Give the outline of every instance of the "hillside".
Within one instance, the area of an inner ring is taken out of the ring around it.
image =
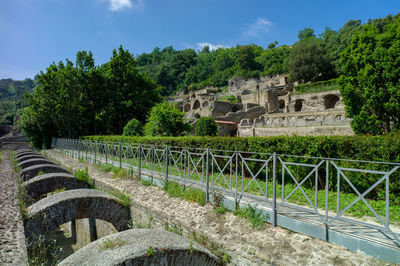
[[[11,79],[1,79],[0,82],[0,125],[9,125],[13,124],[14,117],[18,110],[26,105],[24,98],[24,94],[27,92],[31,92],[35,86],[35,81],[29,78],[24,80],[19,81]]]

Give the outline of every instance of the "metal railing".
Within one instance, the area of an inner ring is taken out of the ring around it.
[[[273,226],[277,226],[277,214],[283,214],[290,209],[298,210],[309,214],[326,226],[337,226],[337,222],[350,221],[388,232],[390,240],[400,247],[399,236],[391,230],[391,220],[400,221],[399,214],[392,211],[398,204],[398,197],[391,193],[390,178],[400,179],[399,163],[378,162],[288,155],[207,149],[114,142],[66,139],[53,139],[52,146],[70,156],[98,164],[111,164],[117,167],[129,169],[139,177],[143,175],[166,182],[170,179],[189,186],[196,186],[204,190],[207,203],[213,190],[230,194],[238,204],[244,198],[250,198],[265,203],[271,210],[272,217],[271,222]],[[366,207],[379,225],[369,224],[346,215],[352,210]],[[381,203],[384,202],[384,211],[376,202],[375,198],[379,198]],[[374,193],[375,197],[367,197],[369,193]],[[367,180],[360,183],[360,178]]]

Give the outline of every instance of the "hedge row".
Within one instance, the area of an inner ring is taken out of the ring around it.
[[[176,146],[194,148],[206,148],[223,150],[268,153],[272,153],[318,157],[360,160],[395,162],[400,162],[400,135],[389,135],[385,136],[290,136],[268,137],[193,137],[137,137],[115,136],[86,136],[82,139],[87,139],[112,142],[120,142]]]

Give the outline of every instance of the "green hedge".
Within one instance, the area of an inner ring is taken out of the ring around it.
[[[400,160],[400,135],[389,135],[385,136],[291,136],[269,137],[247,137],[243,138],[227,137],[135,137],[113,136],[88,136],[83,138],[88,139],[112,142],[125,142],[146,144],[165,145],[196,148],[207,148],[222,150],[251,152],[284,154],[317,157],[349,159],[357,160],[393,162],[398,163]],[[346,175],[355,186],[362,193],[376,182],[382,176],[352,172],[346,172]],[[390,176],[390,200],[393,201],[400,199],[400,169],[394,174]],[[376,199],[384,199],[385,186],[384,188],[384,182],[374,190],[369,193],[366,197]],[[337,164],[343,167],[349,167],[362,168],[367,165],[363,163],[343,162],[337,162]],[[329,181],[329,187],[333,192],[336,185],[336,173],[332,166]],[[303,158],[291,158],[285,157],[286,161],[306,163],[315,163],[315,159]],[[298,175],[305,177],[310,170],[309,168],[292,166],[293,171],[297,171]],[[385,166],[373,164],[368,164],[368,169],[389,171],[393,166]],[[319,188],[323,190],[325,179],[325,168],[321,167],[318,173],[321,178],[319,182]],[[346,182],[342,179],[341,184],[341,191],[355,193]],[[253,173],[257,172],[260,166],[255,163],[248,162]],[[312,187],[314,182],[312,177],[309,182],[304,183],[304,187]],[[281,174],[281,167],[277,167],[278,178]],[[285,182],[293,183],[289,176]],[[260,158],[260,155],[252,155],[251,158]]]
[[[83,139],[100,140],[111,142],[121,142],[148,144],[163,145],[197,148],[207,148],[223,150],[240,151],[267,153],[272,153],[319,157],[375,161],[400,162],[400,135],[389,135],[385,136],[290,136],[268,137],[185,137],[138,137],[116,136],[88,136],[82,137]]]
[[[294,93],[291,94],[300,94],[305,93],[318,92],[334,90],[339,90],[340,88],[339,84],[337,79],[332,79],[330,80],[324,81],[320,81],[312,83],[300,84],[294,87]]]

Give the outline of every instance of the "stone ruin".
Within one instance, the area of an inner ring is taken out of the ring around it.
[[[312,93],[296,93],[293,84],[289,83],[287,75],[275,75],[257,78],[245,79],[231,78],[228,83],[228,91],[222,92],[217,88],[207,88],[171,97],[168,100],[177,104],[178,108],[186,113],[185,118],[190,119],[194,125],[199,117],[206,116],[213,117],[221,128],[220,135],[229,136],[257,136],[300,135],[354,135],[350,125],[351,119],[346,117],[343,100],[340,91],[336,90]],[[236,102],[227,101],[227,97],[232,97]]]

